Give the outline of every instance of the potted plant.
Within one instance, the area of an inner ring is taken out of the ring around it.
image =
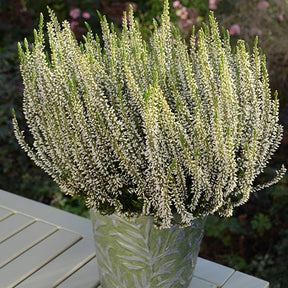
[[[154,30],[149,43],[143,41],[131,7],[128,18],[124,12],[122,33],[117,33],[101,15],[102,38],[93,35],[90,29],[81,44],[77,43],[67,21],[59,24],[54,14],[50,10],[51,21],[47,23],[49,45],[47,49],[43,29],[43,16],[35,36],[35,42],[31,49],[25,39],[24,52],[19,44],[21,71],[25,87],[23,101],[25,117],[34,142],[28,146],[14,116],[15,134],[20,144],[34,162],[50,175],[65,193],[82,198],[91,210],[98,262],[101,269],[101,287],[189,287],[198,254],[206,216],[215,213],[227,217],[231,216],[234,208],[245,203],[251,193],[278,181],[285,172],[285,167],[281,168],[275,178],[268,183],[253,188],[254,179],[262,172],[281,141],[282,128],[278,123],[278,107],[277,92],[272,99],[264,55],[258,50],[256,41],[251,53],[243,41],[238,41],[235,51],[231,49],[228,32],[219,33],[218,26],[211,12],[208,25],[192,35],[189,49],[178,31],[170,22],[168,0],[166,0],[160,24],[154,21]]]

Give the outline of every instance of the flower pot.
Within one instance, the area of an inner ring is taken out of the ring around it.
[[[201,218],[194,221],[191,226],[183,228],[175,226],[169,229],[156,229],[153,223],[153,217],[147,216],[136,217],[128,220],[114,214],[110,215],[102,215],[95,210],[90,209],[91,217],[93,228],[97,259],[100,272],[100,280],[102,288],[126,288],[130,287],[145,288],[154,288],[159,287],[164,288],[172,288],[189,287],[192,279],[204,231],[206,217]]]

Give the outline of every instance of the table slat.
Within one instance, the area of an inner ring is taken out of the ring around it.
[[[192,280],[191,285],[190,284],[189,288],[220,288],[218,287],[217,286],[217,285],[204,280],[200,279],[196,277],[195,276]],[[65,288],[70,288],[69,286],[65,286]],[[71,286],[74,288],[76,288],[76,286]],[[98,287],[101,288],[101,285]]]
[[[229,278],[234,272],[235,270],[231,268],[218,264],[215,263],[202,258],[198,258],[196,267],[194,275],[199,278],[203,279],[215,284],[218,286],[222,287],[222,286]]]
[[[0,243],[7,239],[13,235],[20,231],[27,226],[31,224],[36,221],[33,218],[29,217],[19,214],[12,214],[12,215],[0,221]]]
[[[91,222],[87,219],[83,217],[73,214],[39,202],[14,194],[0,189],[0,207],[7,208],[35,218],[45,220],[45,222],[49,222],[61,227],[74,231],[76,231],[81,235],[93,238],[93,231],[91,227]]]
[[[95,256],[94,258],[89,261],[86,265],[82,267],[74,273],[68,278],[67,278],[56,287],[58,288],[74,288],[85,287],[94,288],[99,287],[99,277],[98,266],[97,261]],[[93,275],[93,277],[90,276]]]
[[[196,278],[198,277],[193,277],[191,284],[189,288],[217,288],[217,285],[210,282],[206,281],[202,279]]]
[[[8,217],[10,215],[14,213],[10,210],[6,209],[2,207],[0,207],[0,221],[4,218]]]
[[[91,260],[95,255],[95,250],[93,245],[91,245],[91,241],[86,238],[79,241],[69,248],[56,258],[40,269],[35,273],[15,287],[20,288],[28,288],[35,287],[40,288],[55,287],[70,275]]]
[[[236,271],[229,279],[224,285],[222,288],[243,288],[247,287],[248,288],[267,288],[269,287],[269,283],[268,282],[258,278],[245,274],[241,272]]]
[[[78,234],[68,231],[60,229],[62,230],[57,231],[24,253],[0,269],[0,280],[1,278],[0,287],[3,288],[13,288],[22,281],[28,277],[33,273],[49,262],[76,242],[82,238]]]
[[[49,235],[57,230],[57,227],[48,224],[40,221],[37,221],[14,235],[5,241],[0,245],[0,268],[2,267],[25,251],[29,249]]]

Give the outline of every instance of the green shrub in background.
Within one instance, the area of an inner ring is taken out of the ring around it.
[[[230,30],[232,37],[235,41],[240,38],[245,40],[252,46],[254,37],[257,35],[259,36],[259,45],[267,57],[267,61],[271,82],[272,89],[277,89],[282,103],[282,109],[287,109],[288,105],[288,98],[287,94],[288,84],[288,48],[287,50],[288,42],[287,34],[288,20],[288,5],[287,1],[281,0],[270,0],[266,1],[260,0],[221,0],[218,4],[217,15],[225,27]],[[284,114],[285,122],[288,122],[288,117]]]
[[[252,194],[251,201],[239,209],[233,217],[224,221],[215,216],[208,218],[206,230],[206,237],[204,237],[202,250],[200,256],[204,257],[266,280],[271,282],[270,288],[286,288],[288,281],[287,268],[288,270],[288,218],[287,214],[288,196],[288,191],[287,187],[288,181],[287,175],[280,183],[263,191],[259,194]],[[267,169],[267,174],[274,173],[273,169]],[[213,249],[210,248],[213,242]]]

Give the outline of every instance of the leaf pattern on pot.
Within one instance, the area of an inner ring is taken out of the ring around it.
[[[101,284],[103,288],[113,287],[122,288],[132,287],[143,288],[173,288],[188,287],[192,278],[204,230],[205,219],[195,220],[198,222],[190,227],[183,228],[173,227],[170,229],[156,229],[153,224],[153,218],[148,216],[137,217],[127,220],[115,215],[102,215],[95,210],[91,210],[91,219],[93,224],[96,252],[98,262],[100,270]]]

